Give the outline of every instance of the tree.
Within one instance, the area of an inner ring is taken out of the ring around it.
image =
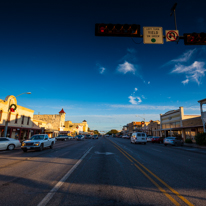
[[[94,134],[96,135],[100,135],[99,131],[98,130],[94,130]]]
[[[113,129],[108,132],[107,133],[107,134],[112,135],[113,134],[117,134],[119,132],[117,130]]]
[[[88,126],[88,131],[89,133],[90,129]]]

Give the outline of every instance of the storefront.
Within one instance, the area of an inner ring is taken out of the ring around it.
[[[10,138],[17,139],[19,139],[21,141],[28,139],[33,135],[35,134],[39,134],[42,133],[42,129],[40,129],[34,128],[36,129],[31,128],[15,127],[8,127],[7,131],[7,135],[6,136]],[[4,135],[4,128],[5,128],[4,126],[0,126],[0,136],[3,137]]]

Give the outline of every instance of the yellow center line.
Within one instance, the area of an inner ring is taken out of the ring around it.
[[[173,198],[160,186],[147,174],[141,169],[138,165],[134,164],[136,168],[140,170],[140,172],[141,172],[157,187],[170,201],[174,203],[174,205],[178,206],[182,206]],[[114,147],[116,147],[129,161],[134,163],[127,155],[122,152],[119,148],[114,145]]]
[[[194,206],[194,205],[181,195],[175,190],[162,180],[153,173],[138,161],[124,150],[119,146],[115,143],[113,141],[109,140],[110,141],[115,145],[127,155],[142,167],[154,177],[164,185],[171,191],[176,195],[182,200],[189,206]]]

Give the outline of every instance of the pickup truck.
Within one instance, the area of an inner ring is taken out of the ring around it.
[[[55,143],[55,138],[49,138],[47,134],[38,134],[34,135],[28,140],[23,141],[21,147],[21,149],[25,152],[27,152],[27,150],[37,150],[42,151],[44,148],[49,147],[52,149]]]

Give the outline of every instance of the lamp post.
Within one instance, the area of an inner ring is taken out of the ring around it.
[[[142,117],[140,118],[144,119],[144,124],[145,122],[145,118],[140,116],[141,115],[136,115],[136,117]],[[141,126],[142,126],[142,125],[141,124]]]
[[[14,98],[13,96],[10,100],[9,98],[8,111],[7,120],[5,122],[4,137],[8,136],[7,135],[8,125],[8,120],[9,114],[10,104],[11,99],[13,99]],[[24,94],[31,94],[31,92],[26,92],[21,94],[20,94],[16,96],[15,97],[16,98],[17,97]]]

